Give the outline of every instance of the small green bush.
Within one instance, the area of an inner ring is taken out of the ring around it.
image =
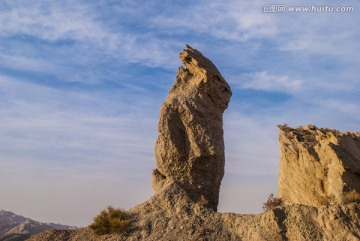
[[[263,205],[263,210],[266,211],[270,210],[283,205],[283,200],[280,198],[278,198],[274,197],[273,193],[271,193],[268,198],[266,202]]]
[[[115,233],[120,234],[125,232],[126,228],[130,221],[126,214],[123,210],[116,208],[111,207],[113,206],[108,206],[107,209],[101,211],[99,215],[94,218],[94,222],[89,226],[97,235],[102,235]]]

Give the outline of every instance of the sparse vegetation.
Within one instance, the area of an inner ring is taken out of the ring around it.
[[[125,212],[126,211],[116,208],[111,207],[113,206],[108,206],[107,209],[101,211],[99,215],[94,218],[94,222],[89,226],[97,235],[102,235],[115,233],[119,234],[124,233],[130,221]]]
[[[283,200],[280,198],[278,198],[274,197],[273,193],[271,193],[268,198],[266,202],[263,205],[263,210],[266,211],[270,210],[283,205]]]
[[[197,201],[197,204],[203,206],[207,206],[209,202],[204,195],[201,195],[200,199]]]
[[[351,190],[350,192],[346,193],[344,198],[344,200],[345,198],[344,203],[359,202],[360,202],[360,194],[355,190]]]

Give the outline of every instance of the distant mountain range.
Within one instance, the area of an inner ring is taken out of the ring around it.
[[[28,239],[32,235],[37,234],[49,229],[76,229],[76,227],[58,224],[50,223],[42,223],[13,213],[8,211],[0,210],[0,241],[22,241]]]

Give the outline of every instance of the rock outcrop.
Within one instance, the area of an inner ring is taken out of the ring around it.
[[[186,68],[180,67],[174,84],[161,108],[158,128],[159,132],[155,148],[156,168],[153,172],[153,187],[156,193],[169,181],[174,181],[181,185],[188,193],[192,200],[215,210],[217,209],[220,185],[224,174],[224,163],[225,165],[223,130],[223,112],[227,107],[232,93],[229,86],[213,63],[196,50],[187,45],[187,49],[180,53],[180,58]]]
[[[343,204],[360,200],[360,133],[342,133],[336,130],[322,129],[310,125],[297,128],[292,128],[285,126],[279,126],[280,132],[279,138],[280,144],[280,161],[279,184],[279,197],[283,199],[289,204],[302,204],[319,207],[319,206],[333,203],[338,204]]]
[[[231,90],[214,65],[197,51],[189,47],[179,55],[187,69],[180,68],[175,82],[166,100],[161,109],[159,125],[159,136],[156,143],[156,160],[157,168],[153,173],[153,187],[156,193],[149,200],[127,211],[130,222],[125,233],[120,235],[116,234],[97,236],[88,228],[68,231],[50,230],[33,237],[28,241],[76,241],[83,240],[94,241],[145,240],[149,241],[166,240],[173,241],[196,240],[282,241],[298,241],[302,240],[321,241],[337,240],[350,241],[360,240],[360,203],[358,198],[359,190],[359,163],[360,147],[358,134],[344,133],[317,128],[311,126],[294,129],[280,125],[281,167],[279,180],[280,197],[285,199],[287,205],[276,207],[261,214],[249,215],[216,212],[220,185],[224,172],[224,147],[222,123],[222,114],[228,104],[231,94]]]

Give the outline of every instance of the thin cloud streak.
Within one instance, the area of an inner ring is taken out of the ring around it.
[[[127,64],[135,63],[150,67],[157,67],[174,68],[177,64],[176,60],[177,50],[184,43],[175,41],[168,42],[158,38],[153,33],[134,33],[119,26],[115,29],[111,26],[107,26],[100,21],[101,17],[97,11],[89,4],[84,4],[80,2],[69,4],[65,2],[56,2],[52,4],[46,4],[46,2],[39,2],[32,4],[21,4],[15,1],[8,1],[5,6],[0,15],[0,29],[2,41],[4,41],[8,38],[14,38],[31,37],[33,41],[42,41],[46,44],[54,45],[59,44],[66,43],[66,48],[62,50],[70,56],[74,56],[74,51],[83,54],[75,56],[76,65],[84,61],[85,56],[92,57],[91,61],[95,61],[94,55],[103,58],[107,58]],[[54,66],[59,65],[58,61],[45,56],[41,53],[37,54],[35,49],[34,56],[29,56],[25,59],[20,56],[17,57],[20,62],[16,62],[15,57],[3,56],[6,64],[13,67],[17,66],[20,69],[28,70],[32,66],[28,66],[27,63],[38,66],[39,61],[51,63]],[[35,56],[44,56],[43,60]],[[16,66],[12,65],[15,60]],[[56,69],[52,67],[52,72]]]
[[[230,1],[225,4],[220,1],[213,1],[210,3],[206,3],[201,1],[189,8],[184,8],[178,9],[170,14],[159,15],[152,18],[150,21],[154,26],[162,28],[167,31],[178,33],[177,32],[186,30],[200,34],[211,35],[211,37],[223,40],[234,41],[248,41],[252,39],[256,39],[275,36],[278,31],[277,26],[275,25],[271,16],[262,14],[258,3],[248,3],[236,1]],[[183,20],[185,19],[191,19],[191,24]],[[204,4],[206,4],[206,8],[204,8]]]
[[[270,91],[290,93],[295,93],[301,91],[302,85],[302,81],[297,79],[292,79],[287,75],[279,76],[271,74],[267,71],[263,71],[259,72],[251,73],[247,74],[243,74],[239,83],[233,82],[238,88],[250,89]]]
[[[3,122],[0,131],[3,152],[9,153],[8,158],[29,154],[40,155],[47,152],[57,152],[50,155],[62,162],[82,162],[81,153],[86,152],[92,153],[91,159],[86,158],[90,163],[97,162],[113,162],[116,157],[120,160],[132,159],[137,156],[152,153],[153,144],[150,140],[156,135],[156,118],[147,111],[139,112],[129,106],[126,95],[117,97],[113,102],[98,100],[102,97],[88,93],[72,92],[65,90],[59,90],[32,84],[23,84],[13,79],[4,80],[2,77],[0,84],[8,100],[19,99],[11,103],[6,101],[1,104],[0,112]],[[93,109],[97,102],[102,104],[97,111]],[[48,160],[39,158],[39,163],[46,164]],[[148,130],[137,130],[139,125]],[[144,137],[142,143],[137,141]],[[5,161],[6,157],[4,155],[1,160]],[[127,153],[133,153],[129,157]],[[30,93],[24,95],[21,93]],[[140,105],[135,107],[139,109]],[[148,108],[143,106],[144,110]],[[111,113],[120,113],[115,115]]]

